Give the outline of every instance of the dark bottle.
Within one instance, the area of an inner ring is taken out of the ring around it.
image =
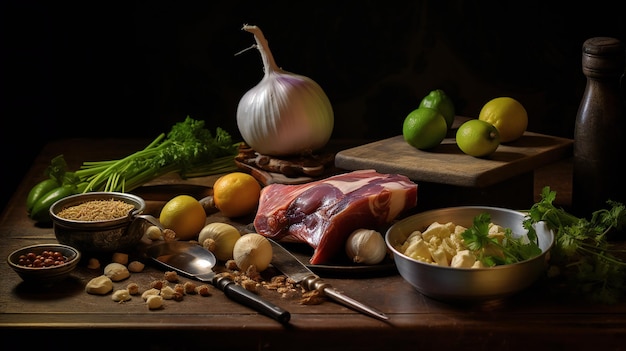
[[[608,207],[607,200],[612,200],[626,203],[626,176],[622,166],[626,158],[626,113],[624,91],[622,85],[626,62],[625,46],[619,39],[605,37],[596,37],[584,41],[582,53],[582,70],[587,79],[586,88],[580,104],[576,119],[574,135],[574,150],[572,208],[576,215],[589,218],[594,211]]]

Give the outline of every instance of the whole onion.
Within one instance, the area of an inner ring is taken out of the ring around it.
[[[282,70],[276,64],[261,30],[256,26],[244,25],[243,29],[254,34],[257,48],[261,55],[264,66],[264,77],[257,85],[244,94],[238,105],[237,112],[237,120],[238,128],[245,142],[259,154],[281,156],[288,155],[309,154],[325,146],[330,138],[334,125],[334,116],[331,104],[323,89],[314,81],[307,77]]]

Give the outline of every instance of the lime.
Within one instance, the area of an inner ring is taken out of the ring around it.
[[[527,112],[521,103],[510,97],[498,97],[487,102],[480,111],[478,119],[488,122],[495,126],[498,130],[500,134],[500,141],[503,143],[514,141],[521,137],[526,130],[528,122]]]
[[[453,103],[450,97],[441,89],[433,90],[427,95],[423,98],[418,107],[425,107],[437,109],[443,116],[445,118],[448,130],[451,127],[455,118],[455,108]]]
[[[498,147],[500,143],[500,138],[498,130],[491,123],[476,119],[472,119],[463,123],[458,129],[456,135],[456,140],[457,144],[462,151],[467,154],[476,157],[485,157],[491,155]]]
[[[188,195],[178,195],[167,202],[162,209],[160,213],[159,220],[163,227],[172,230],[176,233],[176,237],[182,240],[190,240],[196,238],[205,225],[206,219],[206,213],[201,203],[193,197]]]
[[[444,117],[437,109],[423,107],[414,110],[408,114],[403,123],[403,136],[405,141],[412,146],[418,149],[423,150],[432,148],[440,144],[445,137],[447,132],[447,125]]]

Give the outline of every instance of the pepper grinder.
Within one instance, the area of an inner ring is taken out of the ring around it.
[[[582,70],[587,80],[586,87],[577,114],[575,125],[573,150],[572,209],[576,215],[590,219],[592,212],[609,207],[606,201],[611,200],[626,203],[626,177],[622,173],[620,164],[626,159],[626,130],[625,99],[622,84],[625,71],[626,53],[624,44],[618,39],[607,37],[594,37],[585,41],[582,48]]]

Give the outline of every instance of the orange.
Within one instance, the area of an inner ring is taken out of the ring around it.
[[[480,111],[478,119],[488,122],[495,126],[500,135],[500,142],[504,143],[513,141],[518,139],[523,135],[527,128],[528,122],[528,116],[526,110],[520,102],[510,97],[498,97],[487,102]]]
[[[188,195],[178,195],[167,202],[161,211],[159,219],[164,228],[171,229],[176,233],[176,237],[182,240],[191,240],[196,238],[205,225],[206,219],[206,213],[201,203],[193,197]]]
[[[223,215],[227,217],[240,217],[254,212],[259,202],[261,187],[257,180],[249,174],[241,172],[233,172],[222,176],[215,181],[213,188],[213,199],[216,208],[220,210]]]

